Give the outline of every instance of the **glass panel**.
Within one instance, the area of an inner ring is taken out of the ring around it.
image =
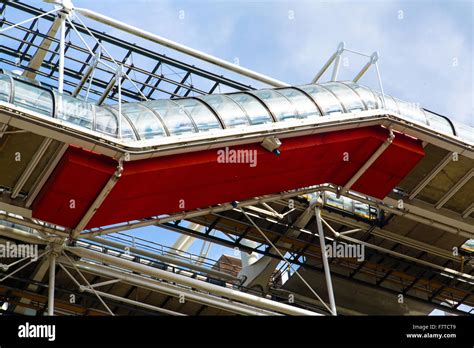
[[[224,95],[206,95],[198,97],[207,103],[218,113],[220,117],[223,121],[226,127],[232,128],[241,125],[249,125],[249,120],[244,111],[230,98]]]
[[[257,91],[249,92],[259,97],[267,106],[278,121],[284,121],[290,119],[294,119],[298,118],[295,107],[283,96],[277,92],[272,90],[261,90]]]
[[[340,209],[344,209],[344,200],[342,196],[339,197],[334,193],[326,191],[324,194],[325,196],[325,202],[324,203],[330,206],[332,206]]]
[[[370,89],[364,86],[360,85],[357,84],[351,81],[344,82],[344,84],[348,86],[354,90],[359,96],[365,104],[368,110],[377,108],[377,104],[374,95]]]
[[[0,101],[9,102],[10,98],[11,90],[11,82],[9,76],[5,75],[0,75]]]
[[[15,89],[14,92],[14,104],[21,107],[43,114],[47,116],[53,116],[53,100],[52,93],[44,89],[27,84],[20,81],[14,80]]]
[[[292,88],[283,88],[276,90],[281,94],[288,98],[295,108],[298,113],[300,118],[304,118],[321,116],[319,111],[313,101],[309,99],[309,97],[302,92],[296,89]]]
[[[319,86],[315,85],[307,85],[298,87],[308,93],[315,101],[318,105],[322,111],[324,115],[338,114],[343,112],[341,105],[337,98],[331,93],[327,90]]]
[[[331,91],[336,95],[339,100],[343,105],[347,112],[352,112],[363,111],[365,108],[359,96],[352,90],[348,87],[341,83],[330,82],[328,83],[324,83],[323,86]]]
[[[121,122],[121,135],[122,139],[124,139],[137,140],[136,134],[131,126],[129,121],[122,115]]]
[[[368,204],[357,201],[354,201],[354,212],[355,214],[363,217],[369,219],[370,217],[370,212],[369,210],[370,208]]]
[[[404,116],[424,124],[427,124],[427,121],[424,112],[417,103],[411,103],[402,101],[398,99],[395,99],[398,105],[400,112],[400,116]]]
[[[385,103],[386,104],[384,109],[390,111],[391,111],[397,114],[400,114],[400,112],[397,104],[394,99],[390,96],[388,95],[384,95]],[[377,97],[378,108],[383,108],[382,97],[381,93],[377,91],[373,91]]]
[[[189,133],[195,133],[196,131],[194,126],[186,112],[174,102],[170,100],[154,100],[156,101],[145,102],[147,107],[149,107],[160,115],[164,122],[171,135],[177,135]]]
[[[95,106],[95,122],[96,120],[95,130],[99,132],[114,136],[115,138],[117,135],[117,119],[115,115],[111,111],[104,107],[99,107]]]
[[[456,129],[457,135],[459,137],[464,140],[469,142],[474,143],[474,133],[473,128],[466,124],[457,122],[453,122]]]
[[[190,115],[197,127],[199,131],[207,131],[213,129],[223,129],[219,121],[213,112],[203,103],[196,99],[178,99],[174,101],[182,107]]]
[[[56,98],[56,116],[57,118],[68,122],[77,125],[90,129],[92,129],[94,112],[92,104],[85,102],[71,96],[64,94],[60,94],[55,92]]]
[[[234,93],[226,95],[231,98],[243,108],[246,112],[250,119],[252,125],[268,123],[273,122],[273,120],[267,109],[253,96],[243,93]]]
[[[127,103],[122,105],[121,110],[122,114],[127,116],[128,118],[133,124],[139,135],[140,139],[150,139],[158,137],[165,137],[166,133],[161,122],[155,114],[150,110],[138,103]],[[114,105],[113,108],[118,111],[118,105]]]
[[[468,239],[461,247],[461,249],[467,252],[474,253],[474,239]]]
[[[453,131],[451,126],[448,120],[443,117],[437,115],[425,110],[425,113],[428,120],[430,126],[433,130],[438,131],[444,133],[453,135]]]

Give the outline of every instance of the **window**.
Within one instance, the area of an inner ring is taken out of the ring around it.
[[[177,104],[181,106],[190,116],[193,120],[195,124],[200,132],[209,130],[214,129],[221,129],[222,127],[218,119],[212,110],[211,110],[202,102],[197,99],[191,98],[187,99],[180,99],[174,100]]]
[[[323,86],[333,92],[342,104],[347,112],[352,112],[363,111],[365,108],[359,96],[351,89],[342,83],[330,82],[323,84]]]
[[[243,93],[234,93],[232,94],[228,94],[229,99],[230,98],[240,105],[246,112],[249,118],[252,125],[269,123],[274,121],[266,108],[254,96]]]
[[[348,82],[342,82],[356,92],[359,96],[365,105],[368,110],[373,109],[377,109],[378,107],[373,92],[368,88],[350,81],[346,81]]]
[[[171,135],[178,135],[197,132],[196,128],[188,115],[179,105],[174,102],[170,100],[157,100],[155,101],[145,102],[147,107],[148,107],[160,115],[164,122],[166,127]]]
[[[284,121],[290,119],[294,119],[299,118],[295,108],[289,100],[281,94],[273,90],[259,90],[250,92],[260,98],[267,106],[278,121]]]
[[[4,74],[0,75],[0,101],[9,102],[11,93],[11,81],[9,76],[7,75],[2,75]]]
[[[60,94],[55,92],[56,98],[56,117],[67,122],[90,129],[92,129],[93,122],[94,112],[93,108],[91,104],[80,100],[71,96],[64,94]]]
[[[238,104],[226,95],[207,95],[205,96],[200,96],[199,99],[201,99],[212,107],[218,114],[223,121],[226,127],[230,128],[242,125],[249,125],[249,120],[242,108],[240,108]]]
[[[162,124],[158,117],[150,110],[138,103],[129,103],[125,104],[122,104],[121,109],[122,114],[126,116],[133,124],[138,133],[141,140],[150,139],[158,137],[165,137],[166,133]],[[118,110],[118,105],[114,105],[114,109]]]
[[[15,92],[14,90],[14,104],[20,107],[48,116],[53,116],[53,96],[51,91],[25,83],[14,79]]]
[[[301,86],[300,88],[309,94],[314,100],[320,108],[324,115],[328,115],[342,113],[343,111],[341,104],[335,96],[327,90],[320,86],[314,85],[307,85],[305,86]]]
[[[96,131],[110,135],[116,137],[117,135],[117,130],[118,126],[117,123],[117,119],[114,113],[112,113],[108,108],[95,106],[95,123],[96,121],[95,129]]]
[[[306,95],[302,92],[294,88],[284,88],[276,90],[281,94],[287,98],[293,105],[298,113],[300,118],[305,118],[316,117],[321,116],[319,111],[314,102]]]

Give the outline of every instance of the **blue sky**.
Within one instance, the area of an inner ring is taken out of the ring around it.
[[[237,58],[241,65],[292,84],[308,83],[341,41],[345,41],[348,48],[369,53],[377,50],[381,56],[379,64],[385,91],[399,98],[420,103],[427,108],[447,115],[462,122],[473,125],[473,99],[474,83],[473,58],[474,2],[465,0],[435,1],[234,1],[170,1],[148,0],[129,1],[111,0],[98,1],[86,0],[75,0],[74,5],[91,9],[232,62]],[[342,66],[340,78],[351,79],[366,61],[354,55],[347,55],[346,64]],[[370,71],[362,82],[375,87],[375,71]],[[212,70],[221,71],[211,66]]]

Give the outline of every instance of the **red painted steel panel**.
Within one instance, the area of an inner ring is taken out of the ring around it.
[[[209,206],[234,200],[238,201],[254,197],[322,183],[345,184],[389,135],[386,129],[379,126],[283,139],[280,157],[265,150],[258,144],[236,146],[231,149],[256,151],[257,163],[254,168],[247,163],[218,163],[217,150],[200,151],[124,163],[124,170],[121,178],[87,226],[89,228]],[[34,204],[33,217],[68,227],[74,227],[115,170],[117,164],[109,158],[74,148],[70,148]],[[424,155],[420,142],[398,133],[393,143],[354,185],[352,189],[379,198],[385,197]],[[80,206],[73,211],[66,205],[69,199],[78,199]],[[179,204],[184,202],[184,208]]]

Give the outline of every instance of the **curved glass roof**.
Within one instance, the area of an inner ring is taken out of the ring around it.
[[[385,95],[385,108],[379,92],[350,81],[343,81],[293,87],[288,87],[192,97],[121,104],[121,139],[136,141],[193,133],[199,133],[213,130],[240,127],[299,119],[307,119],[383,108],[407,118],[430,126],[434,131],[457,136],[469,142],[474,142],[474,133],[471,126],[451,121],[446,117],[421,108],[418,104],[410,103]],[[95,131],[118,138],[118,126],[119,106],[98,106],[44,87],[37,81],[30,81],[10,74],[0,74],[0,100]]]

